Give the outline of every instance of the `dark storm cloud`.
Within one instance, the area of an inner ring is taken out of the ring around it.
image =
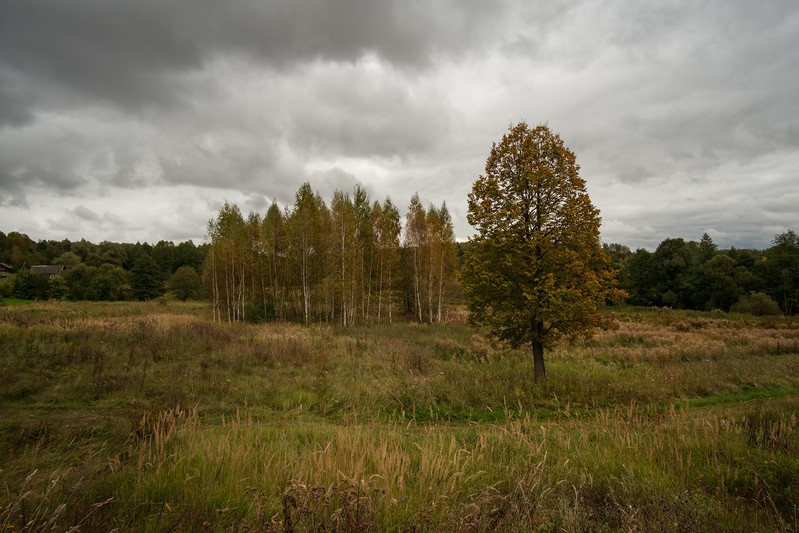
[[[4,3],[0,24],[0,121],[9,128],[0,139],[0,186],[5,202],[25,203],[29,187],[46,187],[55,192],[78,191],[95,180],[126,188],[143,186],[148,182],[139,171],[142,159],[156,161],[151,174],[169,183],[259,191],[279,195],[305,177],[298,161],[305,153],[388,157],[428,148],[436,131],[435,108],[410,98],[399,75],[382,82],[352,66],[369,54],[391,67],[413,71],[428,66],[435,55],[460,54],[481,45],[479,37],[487,33],[495,14],[481,3],[440,3],[434,8],[423,2],[374,2],[370,0],[266,2],[252,1],[228,2],[194,1],[14,0]],[[260,100],[242,105],[237,79],[257,72],[277,82]],[[324,66],[330,61],[341,66],[343,73]],[[53,125],[52,115],[61,115],[64,123]],[[97,117],[103,107],[113,116]],[[225,71],[224,65],[230,62],[239,66]]]
[[[87,193],[87,186],[120,185],[127,187],[143,186],[143,182],[137,175],[137,169],[142,165],[141,146],[142,134],[126,122],[123,117],[98,117],[85,114],[78,117],[70,117],[59,115],[41,114],[36,121],[19,128],[0,128],[0,192],[24,202],[27,193],[37,190],[45,190],[60,194]]]
[[[424,2],[374,2],[370,0],[312,0],[264,2],[254,0],[230,2],[177,0],[168,2],[149,0],[108,1],[104,0],[11,0],[3,3],[0,21],[0,71],[8,82],[0,95],[0,109],[12,109],[14,113],[0,114],[0,119],[16,124],[29,117],[34,106],[78,105],[85,99],[131,109],[178,105],[191,98],[191,85],[181,85],[178,74],[201,69],[209,60],[220,54],[246,55],[250,59],[279,69],[314,59],[352,61],[370,52],[402,65],[426,65],[432,53],[458,51],[478,45],[474,39],[484,33],[494,11],[475,1],[466,10],[461,3],[440,3],[431,8]],[[59,90],[59,98],[38,102],[25,95],[35,94],[42,85]]]
[[[26,192],[33,188],[45,187],[57,191],[72,190],[82,182],[76,176],[76,168],[80,161],[74,155],[88,150],[84,137],[78,132],[57,127],[43,131],[36,128],[26,128],[13,134],[8,128],[4,129],[0,128],[0,189],[7,201],[17,204],[26,204]]]
[[[0,126],[7,124],[13,126],[20,126],[30,121],[33,117],[31,109],[36,101],[31,94],[25,90],[23,80],[18,79],[18,77],[0,64]]]

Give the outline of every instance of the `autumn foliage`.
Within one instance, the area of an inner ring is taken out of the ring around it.
[[[245,219],[237,206],[226,203],[208,226],[209,251],[204,270],[205,286],[210,295],[216,321],[269,320],[336,324],[348,326],[391,321],[398,314],[410,316],[421,322],[440,322],[446,318],[446,295],[454,284],[456,249],[452,223],[446,205],[423,207],[417,194],[412,197],[406,218],[405,234],[403,239],[400,211],[389,198],[372,202],[363,188],[357,185],[352,192],[336,191],[329,204],[305,182],[296,192],[294,204],[283,209],[274,203],[263,217],[253,212]]]
[[[530,345],[533,351],[536,381],[546,377],[543,355],[545,347],[561,337],[579,335],[602,323],[600,306],[621,296],[599,240],[600,222],[599,211],[591,203],[573,153],[567,148],[559,136],[543,125],[532,128],[522,122],[510,128],[499,144],[494,144],[487,159],[484,175],[477,179],[469,196],[468,222],[477,229],[477,235],[472,238],[461,277],[464,292],[467,296],[473,322],[487,326],[492,334],[514,346]]]

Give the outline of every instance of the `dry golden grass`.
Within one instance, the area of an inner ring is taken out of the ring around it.
[[[550,379],[535,386],[529,354],[495,343],[461,322],[435,326],[400,324],[382,327],[343,329],[277,324],[213,324],[201,307],[171,303],[96,306],[63,304],[0,309],[0,408],[0,478],[0,526],[32,531],[44,528],[135,531],[260,530],[590,531],[595,530],[658,531],[796,531],[799,467],[799,325],[795,320],[631,310],[615,311],[618,328],[558,346],[547,354]]]

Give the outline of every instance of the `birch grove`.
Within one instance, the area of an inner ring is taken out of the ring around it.
[[[350,192],[336,191],[328,204],[306,182],[297,191],[293,204],[282,208],[274,202],[263,215],[252,213],[245,219],[237,206],[226,202],[217,216],[208,223],[207,241],[210,246],[204,272],[205,288],[211,299],[214,321],[271,320],[334,324],[346,327],[376,323],[389,323],[400,317],[430,323],[445,321],[448,302],[447,294],[455,284],[456,247],[451,219],[445,206],[423,208],[417,194],[413,195],[405,220],[404,236],[400,212],[390,199],[372,202],[364,189],[358,185]]]

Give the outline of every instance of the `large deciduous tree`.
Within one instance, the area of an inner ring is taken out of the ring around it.
[[[522,122],[510,128],[499,143],[493,145],[486,163],[485,174],[477,179],[468,198],[468,222],[478,230],[471,240],[461,278],[473,322],[487,326],[490,333],[516,347],[526,345],[532,348],[536,382],[546,378],[543,350],[558,338],[583,334],[604,321],[599,309],[606,301],[620,297],[623,293],[616,288],[615,273],[611,268],[599,241],[600,213],[591,203],[573,153],[565,145],[559,136],[543,125],[532,128]]]

